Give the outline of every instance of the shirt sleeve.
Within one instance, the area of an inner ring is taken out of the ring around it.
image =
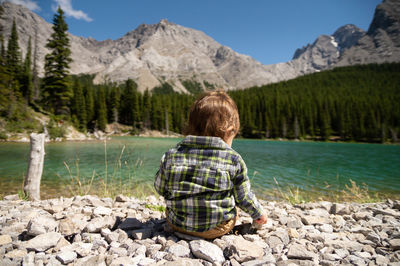
[[[255,195],[251,189],[250,182],[247,173],[247,168],[242,158],[239,155],[239,160],[237,164],[237,170],[236,174],[233,179],[233,186],[234,184],[233,190],[234,194],[235,202],[241,209],[250,214],[253,219],[257,219],[261,217],[263,213],[263,210],[261,205],[258,201]]]
[[[156,190],[161,196],[165,197],[166,191],[166,186],[167,182],[166,177],[164,173],[164,168],[165,154],[164,154],[161,159],[161,162],[160,167],[157,173],[156,174],[155,179],[154,186]]]

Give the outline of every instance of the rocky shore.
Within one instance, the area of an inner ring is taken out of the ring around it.
[[[235,265],[350,265],[400,265],[400,202],[388,200],[382,203],[367,204],[322,202],[293,205],[282,202],[261,202],[269,217],[268,223],[257,231],[251,227],[251,218],[242,211],[233,233],[211,241],[204,240],[173,232],[166,225],[163,210],[164,203],[162,199],[151,196],[143,200],[118,195],[115,199],[92,196],[77,196],[73,198],[63,198],[33,202],[19,200],[17,195],[10,195],[0,201],[0,265]]]

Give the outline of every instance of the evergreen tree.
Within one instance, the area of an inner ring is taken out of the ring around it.
[[[73,101],[73,113],[77,120],[77,128],[81,131],[86,131],[87,118],[86,113],[86,107],[85,98],[83,94],[83,91],[81,83],[77,80],[75,80],[73,90],[74,92]]]
[[[297,117],[296,115],[294,122],[294,137],[295,139],[299,139],[300,133],[300,129],[299,122]]]
[[[32,65],[32,61],[31,54],[32,56],[31,50],[32,48],[31,43],[31,39],[29,36],[27,51],[24,63],[24,68],[22,76],[22,88],[21,88],[23,95],[25,98],[27,103],[30,104],[33,102],[33,86]]]
[[[154,95],[151,98],[151,128],[155,130],[162,130],[165,124],[164,121],[164,113],[166,112],[163,112],[161,103],[160,98]]]
[[[93,86],[90,84],[85,84],[84,90],[86,109],[86,114],[87,124],[87,128],[94,129],[94,122],[93,122],[95,114],[94,97]]]
[[[38,68],[37,64],[38,56],[38,40],[37,31],[35,31],[35,40],[34,44],[35,46],[33,56],[33,68],[32,73],[33,91],[33,100],[35,101],[39,99],[39,92],[40,94],[39,87],[39,83]]]
[[[144,93],[143,98],[143,121],[144,127],[149,129],[151,126],[151,119],[150,115],[151,107],[151,98],[150,94],[148,90],[147,89]]]
[[[60,7],[59,7],[53,19],[53,33],[45,46],[51,50],[51,52],[45,56],[45,73],[43,81],[44,102],[47,108],[53,111],[57,115],[68,115],[70,111],[69,105],[72,94],[71,89],[68,83],[69,65],[72,60],[70,57],[71,52],[69,48],[69,39],[67,34],[68,26],[65,21],[64,13]]]
[[[121,112],[120,121],[123,123],[129,125],[133,125],[135,120],[134,115],[133,113],[136,108],[137,101],[135,99],[137,85],[132,79],[128,79],[125,83],[121,97],[120,106],[120,114]]]
[[[1,66],[5,66],[6,62],[6,51],[4,43],[4,38],[2,34],[0,34],[0,64]]]
[[[98,93],[97,102],[96,107],[97,105],[97,128],[100,130],[104,131],[106,130],[107,122],[107,112],[105,95],[104,88],[102,87],[100,87]]]
[[[4,12],[4,8],[0,5],[0,19],[2,17]],[[4,34],[3,33],[3,25],[0,24],[0,35]]]
[[[15,80],[20,77],[19,76],[21,72],[21,54],[18,42],[18,36],[15,19],[13,21],[12,27],[11,34],[8,41],[7,51],[6,58],[6,64],[8,72],[10,73],[14,80]]]
[[[113,86],[109,94],[109,97],[107,97],[107,105],[108,115],[107,115],[109,123],[116,122],[120,121],[119,120],[119,113],[120,97],[119,88],[115,86]]]
[[[135,91],[134,95],[133,93],[132,106],[133,124],[133,128],[134,130],[138,129],[141,120],[140,113],[140,106],[139,101],[140,95],[139,93]]]

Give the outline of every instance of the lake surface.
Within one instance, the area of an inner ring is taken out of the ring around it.
[[[233,144],[233,148],[241,154],[249,169],[248,173],[254,189],[259,190],[271,189],[276,187],[275,178],[282,188],[288,185],[304,189],[317,188],[326,188],[326,184],[330,185],[329,189],[343,189],[350,179],[354,180],[357,184],[365,183],[370,190],[400,194],[400,146],[394,145],[343,143],[305,142],[250,140],[236,139]],[[182,139],[169,138],[115,137],[105,142],[100,141],[48,143],[45,147],[46,152],[42,186],[46,189],[53,189],[55,194],[69,182],[70,175],[90,178],[93,174],[97,177],[111,179],[132,180],[151,184],[158,168],[162,154],[175,145]],[[29,143],[0,143],[0,194],[14,193],[22,188],[23,178],[26,174],[29,151]]]

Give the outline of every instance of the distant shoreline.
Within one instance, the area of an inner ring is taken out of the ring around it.
[[[85,134],[85,137],[75,137],[60,138],[53,140],[46,141],[46,143],[68,142],[91,141],[98,141],[109,140],[114,137],[139,137],[162,138],[184,138],[184,135],[174,132],[170,132],[168,135],[163,132],[155,130],[145,130],[136,135],[132,135],[128,133],[121,133],[121,132],[113,134],[98,131],[94,133]],[[367,144],[390,145],[400,145],[400,143],[386,142],[383,143],[379,142],[367,142],[355,141],[333,140],[328,140],[308,139],[310,138],[302,139],[274,138],[246,138],[238,137],[234,140],[245,140],[285,142],[302,142],[329,143],[334,143],[357,144]],[[19,133],[10,136],[7,140],[0,139],[0,143],[30,143],[29,134],[25,133]]]

